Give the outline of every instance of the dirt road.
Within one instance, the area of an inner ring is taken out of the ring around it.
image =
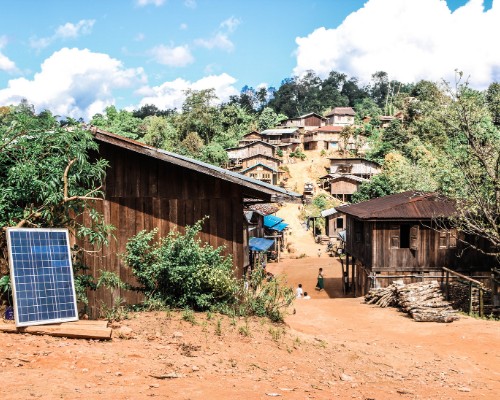
[[[286,317],[286,325],[275,325],[265,320],[232,318],[204,313],[196,314],[194,324],[183,320],[182,313],[164,312],[134,313],[116,327],[112,342],[103,342],[0,333],[0,399],[144,399],[153,397],[163,399],[266,399],[273,397],[288,399],[497,399],[500,392],[500,323],[465,317],[451,324],[417,323],[393,309],[381,309],[362,304],[360,298],[341,298],[339,266],[331,257],[310,257],[267,265],[273,273],[286,275],[290,285],[301,283],[312,296],[312,300],[297,300],[294,305],[296,313]],[[314,290],[317,269],[320,265],[325,269],[325,291],[320,293]]]

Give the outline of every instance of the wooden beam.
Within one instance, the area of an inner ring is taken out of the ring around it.
[[[54,324],[30,326],[26,327],[17,327],[13,324],[0,323],[0,331],[8,333],[28,333],[38,335],[45,335],[61,337],[74,338],[90,339],[107,340],[111,340],[112,329],[107,327],[107,321],[76,321],[74,322],[69,322]]]

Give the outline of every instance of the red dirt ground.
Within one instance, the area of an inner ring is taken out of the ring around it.
[[[163,399],[264,399],[272,397],[287,399],[497,399],[500,392],[500,323],[493,321],[478,320],[467,317],[450,324],[418,323],[394,309],[382,309],[362,304],[360,298],[340,298],[340,265],[332,258],[323,256],[289,260],[267,266],[271,272],[286,275],[290,285],[301,283],[312,296],[312,300],[297,300],[294,305],[297,313],[287,316],[285,325],[274,325],[265,320],[253,319],[236,319],[203,313],[196,314],[196,325],[183,321],[179,313],[156,312],[131,314],[114,333],[114,340],[107,342],[0,333],[0,399],[144,399],[152,397]],[[326,292],[318,293],[313,289],[319,265],[325,269]]]

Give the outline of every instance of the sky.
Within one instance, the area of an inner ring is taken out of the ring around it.
[[[214,88],[221,103],[240,92],[243,86],[259,87],[278,87],[283,79],[302,75],[310,69],[323,79],[333,70],[358,78],[361,83],[368,84],[374,71],[386,71],[390,78],[406,82],[416,82],[421,79],[454,81],[455,70],[463,71],[474,88],[485,89],[490,83],[500,81],[500,0],[84,0],[0,0],[0,106],[16,104],[25,97],[38,112],[47,109],[60,116],[89,119],[110,105],[131,110],[151,103],[162,109],[182,107],[185,89]]]

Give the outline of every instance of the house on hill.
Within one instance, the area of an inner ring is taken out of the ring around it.
[[[349,107],[335,107],[324,116],[327,118],[326,125],[344,126],[353,125],[354,123],[355,112],[353,108]]]
[[[113,225],[115,240],[111,238],[109,246],[84,256],[84,263],[90,267],[90,273],[97,277],[99,270],[116,272],[124,282],[135,284],[132,272],[123,262],[119,255],[125,252],[127,240],[142,230],[158,229],[161,237],[173,230],[183,231],[186,225],[191,225],[208,215],[199,238],[215,247],[224,246],[224,254],[232,256],[236,275],[241,276],[245,267],[249,265],[248,234],[244,221],[244,208],[251,204],[298,200],[300,195],[230,171],[186,157],[149,146],[93,127],[91,132],[99,146],[97,157],[107,159],[109,164],[103,187],[104,201],[97,203],[96,207],[104,216],[105,223]],[[89,308],[94,314],[102,301],[110,307],[114,302],[109,292],[99,290],[89,294]],[[113,296],[124,298],[127,303],[133,304],[142,300],[138,293],[117,289]]]
[[[242,160],[247,159],[254,156],[259,155],[275,158],[277,150],[276,146],[260,140],[243,145],[243,146],[231,148],[226,149],[229,161],[228,168],[240,167],[242,163]]]
[[[326,118],[319,114],[312,112],[298,117],[289,119],[282,122],[280,126],[286,128],[294,127],[301,128],[307,131],[316,129],[320,127],[325,125]]]
[[[460,240],[462,234],[452,227],[448,219],[456,213],[455,203],[434,193],[425,193],[409,191],[354,204],[337,207],[336,210],[346,215],[346,239],[345,248],[347,273],[351,265],[350,284],[356,295],[364,295],[371,287],[386,286],[396,279],[402,279],[407,283],[421,280],[425,277],[439,278],[443,266],[468,273],[472,271],[489,271],[495,261],[464,245]]]
[[[304,133],[303,141],[304,145],[304,150],[339,150],[341,147],[341,134],[343,127],[339,126],[327,125],[329,126],[323,126],[309,132]]]
[[[241,147],[253,142],[262,140],[262,138],[261,134],[257,131],[253,131],[244,135],[242,139],[239,142],[239,146]]]
[[[320,178],[322,182],[323,189],[328,190],[331,195],[344,202],[350,202],[352,196],[358,189],[361,184],[368,181],[373,176],[380,173],[381,169],[379,163],[362,158],[343,158],[331,157],[330,160],[330,173]]]

